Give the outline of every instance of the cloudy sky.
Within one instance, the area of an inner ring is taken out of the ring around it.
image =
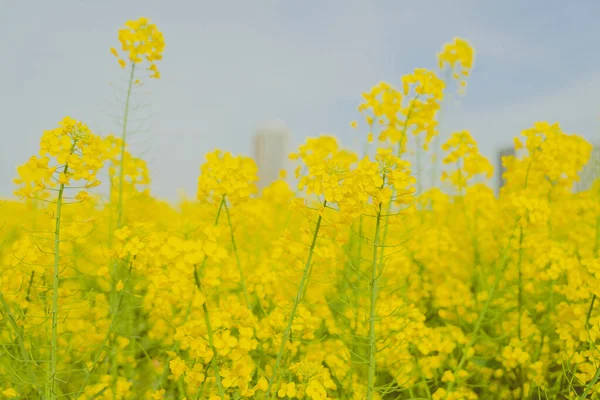
[[[512,137],[537,120],[559,121],[564,129],[600,143],[600,54],[598,50],[600,2],[594,0],[573,2],[545,1],[321,1],[250,1],[72,0],[34,1],[0,0],[0,46],[3,55],[0,70],[0,198],[12,194],[15,167],[36,152],[42,130],[52,129],[65,114],[85,122],[100,134],[120,131],[118,119],[126,71],[120,69],[108,48],[118,46],[117,31],[126,20],[146,16],[162,30],[167,44],[163,62],[159,64],[163,79],[149,82],[134,95],[136,133],[132,137],[134,151],[148,160],[153,178],[152,191],[161,198],[176,199],[179,188],[193,195],[198,172],[205,153],[217,147],[250,156],[252,134],[257,125],[270,120],[284,120],[293,133],[290,151],[307,137],[330,132],[350,144],[357,134],[349,126],[349,121],[360,118],[356,110],[361,94],[382,79],[394,84],[416,67],[436,68],[435,56],[442,44],[457,36],[468,38],[478,53],[466,96],[450,98],[445,104],[441,124],[443,135],[456,130],[470,130],[488,157],[512,142]]]

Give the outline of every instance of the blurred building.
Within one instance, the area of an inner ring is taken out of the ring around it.
[[[258,167],[258,174],[259,180],[257,185],[260,190],[279,178],[279,172],[283,169],[287,169],[288,149],[289,131],[285,123],[278,121],[272,121],[261,125],[255,130],[254,141],[253,157]]]
[[[589,189],[592,185],[595,180],[600,177],[600,145],[593,145],[592,153],[588,162],[582,169],[579,173],[580,180],[575,183],[575,191],[584,191]]]
[[[507,169],[503,166],[502,158],[508,156],[515,156],[515,152],[514,147],[505,147],[500,150],[497,154],[497,164],[496,168],[497,180],[498,184],[497,189],[498,192],[504,186],[506,182],[503,176]]]

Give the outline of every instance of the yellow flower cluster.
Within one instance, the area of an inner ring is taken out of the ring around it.
[[[206,162],[201,167],[201,172],[198,180],[197,199],[215,203],[220,203],[225,196],[231,201],[235,203],[246,199],[257,191],[255,183],[258,180],[257,175],[257,168],[254,160],[248,157],[238,156],[234,157],[228,152],[223,153],[219,149],[206,155]]]
[[[92,133],[86,125],[69,117],[65,117],[59,124],[58,128],[44,132],[40,144],[40,159],[34,156],[25,164],[17,168],[18,177],[13,181],[18,185],[23,186],[15,192],[18,196],[31,198],[44,189],[55,187],[59,185],[69,186],[76,182],[83,182],[84,188],[93,188],[101,183],[96,177],[98,172],[103,166],[106,158],[107,144],[105,140]],[[87,192],[81,190],[76,197],[83,200],[87,198]]]
[[[330,136],[322,136],[317,138],[309,138],[306,143],[300,146],[298,153],[294,153],[290,155],[291,160],[301,159],[304,165],[306,172],[301,176],[303,166],[299,164],[296,170],[296,177],[300,179],[298,187],[305,190],[308,195],[314,194],[318,196],[324,196],[325,201],[332,203],[338,202],[344,198],[343,186],[341,184],[347,174],[349,174],[351,165],[355,163],[357,159],[356,155],[350,152],[340,149],[336,139]]]
[[[322,211],[327,205],[331,208],[336,204],[341,215],[330,215],[330,222],[340,222],[351,223],[353,219],[362,213],[375,214],[377,209],[383,204],[394,204],[400,206],[410,205],[412,201],[411,196],[414,192],[414,179],[410,174],[410,164],[391,153],[391,149],[378,149],[373,161],[367,156],[358,161],[357,156],[353,153],[339,148],[336,138],[329,136],[322,136],[317,138],[309,138],[306,143],[300,146],[298,153],[291,153],[290,158],[294,160],[300,159],[303,163],[296,168],[296,176],[300,178],[298,185],[298,189],[304,189],[307,195],[315,195],[323,200]]]
[[[422,147],[427,150],[429,144],[438,133],[437,128],[437,115],[443,98],[445,83],[432,71],[422,69],[415,69],[413,73],[402,77],[402,90],[397,89],[387,83],[382,82],[372,88],[370,92],[363,94],[364,102],[357,108],[363,114],[371,130],[370,137],[378,124],[382,126],[378,139],[382,141],[388,141],[392,144],[400,143],[400,152],[405,153],[408,139],[407,133],[411,132],[415,137],[424,132],[425,138]]]
[[[442,161],[446,164],[455,164],[459,167],[453,172],[443,172],[442,177],[442,181],[449,181],[454,186],[461,190],[467,186],[470,180],[481,173],[487,178],[491,178],[493,174],[494,169],[490,162],[482,155],[479,153],[477,144],[468,131],[454,132],[449,139],[442,145],[442,149],[448,153]]]
[[[441,52],[438,55],[438,60],[440,69],[444,69],[445,65],[449,65],[454,79],[458,81],[463,90],[466,85],[466,80],[474,64],[474,59],[475,53],[471,45],[465,40],[457,37],[453,39],[453,42],[444,45]]]
[[[119,30],[119,39],[122,51],[127,53],[128,60],[134,65],[140,64],[144,59],[150,63],[148,69],[151,73],[150,78],[160,79],[160,73],[154,61],[162,60],[165,44],[163,35],[158,29],[155,24],[150,23],[147,18],[142,17],[137,20],[130,20],[125,23],[125,28]],[[127,64],[125,60],[119,56],[118,52],[115,48],[111,48],[111,52],[117,59],[122,68],[125,68]]]

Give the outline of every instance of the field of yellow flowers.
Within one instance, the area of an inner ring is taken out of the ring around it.
[[[296,163],[297,187],[290,188],[283,178],[257,194],[255,161],[220,151],[209,153],[199,171],[197,198],[174,206],[151,197],[146,163],[128,151],[127,123],[132,86],[145,79],[161,77],[158,67],[165,45],[162,33],[145,18],[127,22],[119,32],[120,49],[110,49],[130,79],[121,135],[99,136],[83,123],[67,116],[43,135],[34,155],[16,170],[15,186],[18,199],[0,202],[0,394],[7,398],[32,399],[438,399],[582,399],[595,397],[600,385],[600,306],[596,299],[600,291],[600,184],[581,192],[572,189],[583,166],[587,164],[593,147],[578,135],[564,133],[557,123],[537,122],[514,141],[517,156],[504,158],[506,184],[497,196],[487,183],[494,170],[468,131],[454,132],[444,144],[438,142],[438,114],[446,90],[463,90],[473,65],[474,51],[466,41],[457,38],[444,46],[438,56],[440,72],[418,69],[403,77],[399,88],[380,82],[364,95],[358,114],[372,152],[362,157],[341,148],[333,136],[310,137],[291,157]],[[420,190],[409,154],[439,158],[440,181],[446,189]],[[110,194],[102,197],[99,184]],[[445,71],[451,79],[438,78]]]

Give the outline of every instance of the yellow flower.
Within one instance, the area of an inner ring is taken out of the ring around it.
[[[452,371],[448,370],[446,370],[443,375],[441,381],[444,382],[453,382],[455,381],[455,377]]]
[[[75,197],[76,200],[83,201],[90,199],[90,196],[88,192],[86,191],[79,191]]]
[[[466,40],[459,38],[454,38],[453,42],[445,44],[442,50],[438,55],[438,60],[440,69],[443,69],[446,65],[450,65],[450,70],[453,71],[452,76],[459,84],[459,94],[464,94],[467,83],[466,79],[469,75],[474,63],[474,57],[475,53],[471,45]]]
[[[187,366],[185,362],[178,357],[174,358],[176,359],[171,360],[169,364],[171,372],[172,372],[175,379],[179,379],[179,377],[183,375],[187,370]]]
[[[152,399],[155,400],[163,400],[166,390],[164,389],[159,389],[161,390],[156,390],[152,395]]]
[[[20,395],[12,388],[8,388],[10,389],[5,389],[2,393],[5,397],[10,398],[18,397]]]
[[[294,382],[292,382],[285,384],[285,383],[281,385],[280,389],[278,391],[278,396],[282,398],[287,396],[289,398],[293,398],[296,394],[296,386]]]

